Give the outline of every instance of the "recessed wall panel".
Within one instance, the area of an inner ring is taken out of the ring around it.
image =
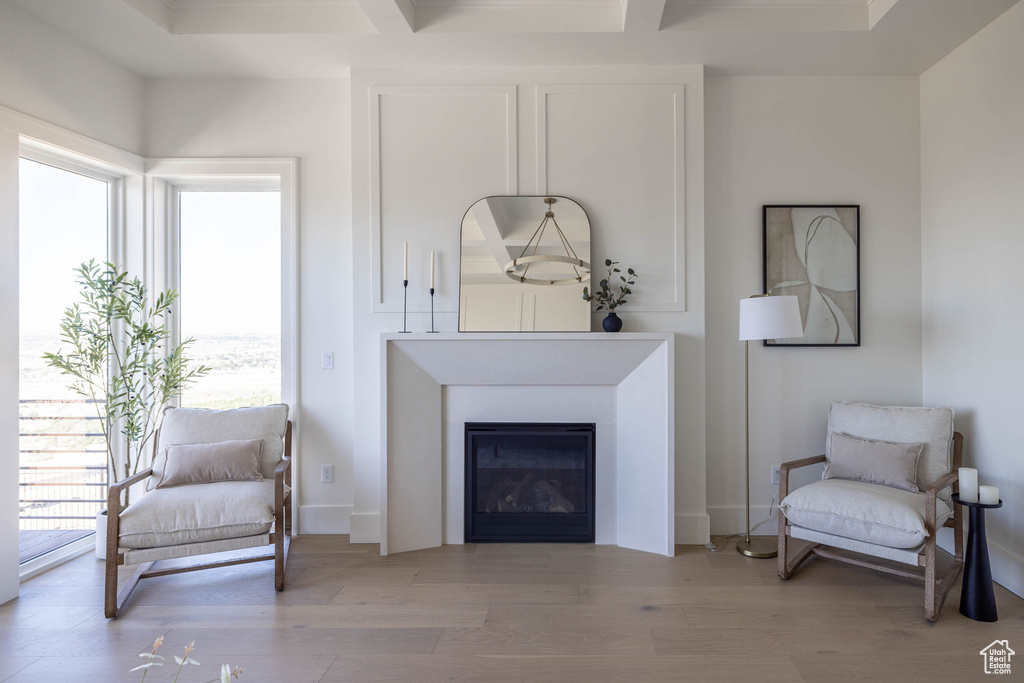
[[[402,311],[403,243],[409,241],[409,310],[429,310],[430,250],[435,250],[435,310],[455,311],[458,303],[458,270],[448,266],[458,264],[460,226],[465,209],[482,196],[516,193],[515,112],[515,86],[390,86],[371,89],[371,177],[374,281],[372,311]]]
[[[683,87],[678,85],[539,86],[538,91],[538,183],[543,191],[571,196],[583,205],[592,221],[594,282],[604,277],[603,263],[608,257],[636,270],[641,275],[625,311],[685,311],[684,234],[685,199],[684,190]]]

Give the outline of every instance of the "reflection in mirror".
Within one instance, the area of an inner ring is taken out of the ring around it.
[[[467,211],[462,224],[459,325],[460,332],[556,331],[590,331],[590,307],[581,297],[590,277],[590,225],[586,213],[578,203],[565,197],[499,197],[482,198]]]

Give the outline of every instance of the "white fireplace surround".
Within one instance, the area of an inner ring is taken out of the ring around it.
[[[669,333],[622,333],[394,334],[381,335],[382,442],[381,447],[381,555],[463,542],[464,423],[476,421],[596,422],[596,542],[671,556],[675,545],[674,484],[674,336]]]

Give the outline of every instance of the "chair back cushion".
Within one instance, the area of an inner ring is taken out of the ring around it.
[[[262,441],[259,458],[259,471],[264,478],[274,478],[274,472],[284,453],[284,438],[287,426],[288,406],[283,403],[266,406],[219,410],[188,408],[166,408],[161,426],[153,464],[154,476],[149,479],[148,487],[151,491],[162,477],[164,468],[164,456],[167,445],[206,444],[224,441],[258,439]]]
[[[953,441],[953,410],[947,407],[932,408],[922,407],[878,406],[867,404],[833,401],[830,407],[826,456],[831,458],[832,438],[833,433],[842,433],[863,439],[901,443],[923,443],[924,447],[918,460],[916,483],[922,492],[934,481],[949,473],[951,469]],[[939,492],[939,497],[949,501],[950,489],[946,488]]]

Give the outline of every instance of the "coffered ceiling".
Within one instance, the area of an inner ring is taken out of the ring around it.
[[[710,73],[780,75],[918,75],[1014,4],[1018,0],[0,0],[15,6],[143,76],[344,77],[351,66],[396,65],[643,64],[707,64]]]

